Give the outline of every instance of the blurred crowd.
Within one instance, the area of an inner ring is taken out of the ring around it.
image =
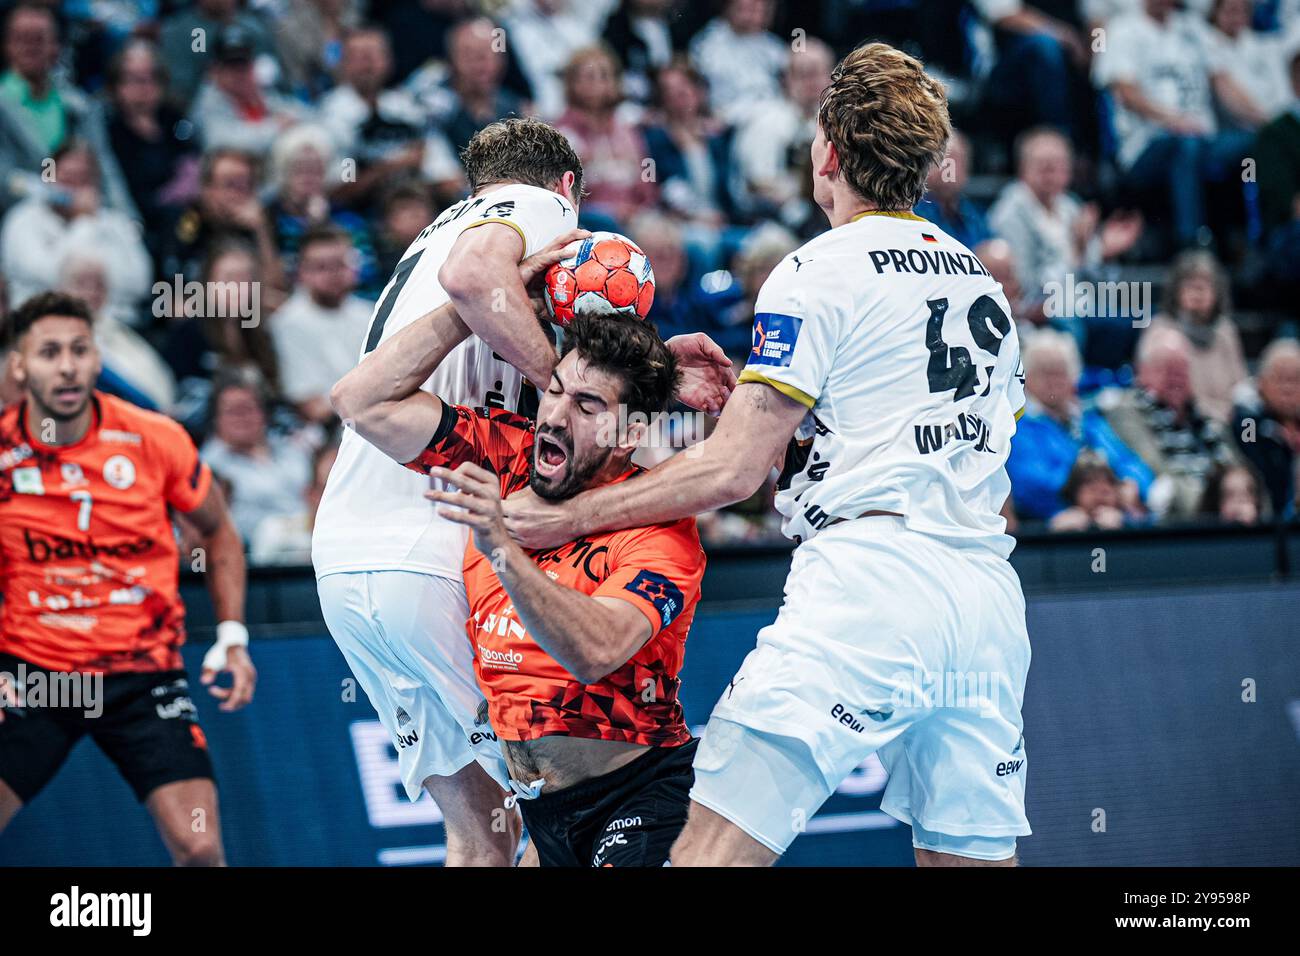
[[[644,246],[657,276],[652,318],[665,335],[703,329],[741,363],[750,347],[754,297],[773,266],[827,224],[811,200],[809,155],[821,92],[838,57],[866,38],[884,39],[921,57],[949,88],[955,136],[917,211],[972,247],[1005,288],[1021,327],[1028,405],[1011,450],[1011,526],[1066,531],[1195,520],[1253,524],[1294,514],[1300,457],[1300,347],[1295,343],[1300,254],[1300,0],[369,0],[26,0],[0,4],[0,312],[47,288],[70,290],[92,304],[105,365],[100,388],[181,420],[223,482],[255,562],[306,561],[314,511],[338,441],[328,388],[354,364],[374,302],[411,239],[467,188],[458,154],[475,132],[504,115],[538,115],[564,130],[582,157],[589,191],[580,211],[583,227],[622,231]],[[780,535],[770,490],[701,522],[712,543],[767,543]]]

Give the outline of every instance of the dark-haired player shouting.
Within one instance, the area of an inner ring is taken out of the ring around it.
[[[536,423],[506,411],[450,405],[418,388],[454,343],[445,331],[459,324],[447,306],[403,330],[339,383],[332,396],[338,411],[361,435],[398,461],[460,489],[430,492],[445,517],[473,529],[463,571],[471,614],[466,626],[475,655],[474,672],[488,704],[483,720],[500,738],[523,818],[544,866],[661,866],[686,819],[694,746],[678,700],[679,672],[705,562],[693,518],[586,537],[544,551],[526,552],[511,541],[502,522],[501,498],[526,485],[545,498],[566,498],[586,489],[635,479],[640,470],[629,461],[645,426],[631,425],[611,444],[606,438],[611,415],[634,423],[666,408],[677,383],[676,361],[650,325],[631,318],[579,318],[567,328],[564,352],[540,401]]]
[[[203,682],[210,685],[219,670],[233,673],[232,687],[210,687],[224,711],[235,711],[252,700],[256,674],[246,649],[248,634],[242,623],[245,581],[243,549],[219,488],[184,429],[169,419],[92,389],[101,367],[89,310],[80,300],[54,292],[29,298],[11,317],[15,343],[13,370],[24,397],[0,413],[0,578],[3,584],[3,612],[0,618],[0,829],[51,780],[81,737],[88,734],[113,761],[151,814],[175,863],[214,866],[224,861],[211,763],[178,650],[185,637],[184,610],[178,591],[178,552],[169,513],[182,512],[204,540],[208,583],[217,615],[217,642],[204,659]],[[73,688],[51,700],[49,688]]]
[[[439,516],[424,497],[430,482],[392,463],[355,433],[346,432],[322,499],[313,534],[313,558],[324,620],[395,743],[406,793],[414,801],[423,788],[436,800],[445,820],[448,865],[510,865],[519,836],[516,816],[503,828],[498,813],[509,778],[497,745],[475,722],[483,702],[462,628],[468,610],[460,570],[468,538],[466,529]],[[548,381],[557,356],[539,323],[520,275],[519,263],[576,237],[577,208],[582,194],[582,163],[563,134],[539,120],[509,119],[490,124],[471,139],[462,156],[473,194],[440,214],[411,244],[377,305],[359,362],[366,364],[407,326],[448,302],[476,335],[460,338],[423,386],[427,394],[469,406],[490,406],[526,414],[536,407],[537,384]],[[709,411],[721,407],[734,381],[729,361],[715,344],[698,334],[671,340],[683,370],[683,399]]]

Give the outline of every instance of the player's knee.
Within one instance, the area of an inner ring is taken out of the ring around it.
[[[915,848],[915,858],[918,867],[1011,867],[1018,866],[1018,858],[1014,852],[1007,858],[994,860],[977,858],[965,856],[959,854]]]
[[[494,807],[486,814],[456,814],[445,819],[447,842],[447,865],[476,866],[513,866],[515,852],[522,833],[522,822],[518,811],[512,808]]]
[[[670,850],[670,863],[674,866],[694,866],[707,864],[706,853],[711,842],[703,832],[705,828],[701,823],[699,805],[692,803],[687,821]]]
[[[670,849],[669,859],[672,866],[691,866],[695,860],[698,841],[688,828],[683,829]]]
[[[224,866],[224,852],[220,839],[211,833],[196,833],[188,835],[173,851],[173,862],[178,867],[213,867]]]

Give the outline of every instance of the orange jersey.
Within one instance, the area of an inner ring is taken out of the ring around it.
[[[184,639],[184,611],[178,592],[178,551],[167,507],[189,512],[205,500],[213,477],[180,424],[106,394],[94,392],[92,425],[79,443],[63,446],[46,445],[28,431],[25,400],[0,413],[0,571],[5,597],[0,622],[0,649],[50,670],[151,671],[181,668],[179,648]]]
[[[492,728],[503,739],[520,741],[555,735],[622,741],[653,746],[677,746],[691,739],[678,697],[686,637],[698,602],[705,560],[693,518],[674,522],[595,535],[552,549],[527,552],[554,582],[592,596],[618,598],[639,608],[651,625],[651,638],[627,662],[597,683],[583,684],[535,643],[515,613],[512,600],[486,557],[471,542],[466,552],[464,575],[471,615],[466,628],[475,652],[475,674],[488,703]],[[444,405],[442,424],[427,449],[407,467],[426,472],[435,465],[452,468],[468,460],[498,474],[503,496],[524,487],[529,479],[535,424],[527,418],[496,409]],[[634,468],[618,480],[633,480],[642,469]]]

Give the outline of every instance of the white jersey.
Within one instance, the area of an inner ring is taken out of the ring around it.
[[[967,248],[928,221],[912,215],[872,213],[820,235],[783,260],[764,283],[756,302],[753,346],[740,381],[766,382],[811,410],[800,431],[801,447],[789,456],[777,500],[786,536],[805,541],[836,518],[852,519],[872,509],[902,514],[913,531],[980,541],[1006,556],[1013,546],[1000,513],[1011,487],[1004,467],[1024,397],[1017,331],[1001,287]]]
[[[318,510],[313,534],[312,558],[317,577],[343,571],[407,570],[460,579],[467,538],[466,528],[436,516],[434,504],[423,496],[430,486],[429,479],[403,467],[352,431],[346,428]],[[514,183],[468,198],[447,209],[416,237],[394,272],[375,307],[359,360],[413,321],[450,300],[438,281],[438,273],[459,236],[467,229],[494,221],[515,227],[523,239],[525,258],[576,226],[576,213],[565,197],[541,188]],[[454,349],[422,387],[450,403],[520,410],[521,397],[532,407],[537,394],[517,371],[474,335]]]

